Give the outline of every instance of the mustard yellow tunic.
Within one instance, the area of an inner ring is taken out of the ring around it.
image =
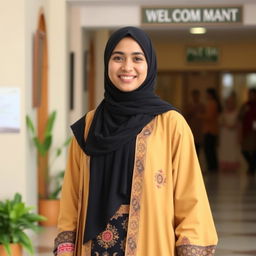
[[[194,146],[193,137],[189,127],[181,114],[175,111],[169,111],[154,118],[140,133],[137,137],[136,143],[135,160],[133,176],[125,254],[127,256],[186,256],[190,255],[197,256],[202,255],[207,256],[214,255],[217,237],[200,168]],[[60,232],[55,241],[56,250],[55,255],[91,256],[91,245],[90,240],[86,245],[82,244],[87,209],[89,186],[89,157],[85,155],[75,139],[73,139],[70,147],[68,161],[62,191],[60,212],[58,226]],[[85,137],[86,137],[95,111],[87,113],[86,120]]]

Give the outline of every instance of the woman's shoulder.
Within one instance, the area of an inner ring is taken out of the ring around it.
[[[177,138],[181,137],[179,136],[184,136],[188,134],[191,134],[191,130],[187,122],[183,116],[179,111],[174,110],[170,110],[170,111],[164,113],[158,116],[156,120],[156,130],[159,131],[164,134],[169,134],[166,136],[174,137],[178,136]]]
[[[177,110],[170,110],[166,112],[161,115],[162,117],[163,118],[169,120],[175,121],[177,122],[181,122],[185,121],[185,119],[181,113],[182,112],[180,112]]]
[[[86,113],[72,124],[71,127],[73,131],[74,126],[75,128],[78,127],[79,129],[83,129],[84,131],[84,126],[86,123],[87,122],[91,120],[89,119],[92,119],[94,115],[95,111],[95,110],[96,109],[89,111]]]
[[[163,124],[168,126],[172,129],[183,129],[188,126],[187,122],[184,117],[179,111],[175,110],[170,110],[160,115],[159,120],[160,122],[160,119],[163,123]]]

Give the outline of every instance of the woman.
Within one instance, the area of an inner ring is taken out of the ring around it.
[[[220,129],[219,152],[219,161],[220,169],[224,171],[237,171],[240,165],[239,160],[240,153],[239,155],[238,125],[238,111],[237,104],[236,95],[234,92],[229,95],[225,101],[224,105],[224,109],[220,119]]]
[[[70,149],[68,163],[63,186],[58,228],[60,232],[55,241],[55,255],[73,255],[128,256],[184,255],[194,249],[212,256],[217,240],[216,234],[194,146],[192,135],[183,117],[169,104],[160,100],[154,93],[154,86],[157,72],[156,57],[149,38],[140,28],[126,27],[118,30],[111,36],[106,46],[104,58],[105,68],[105,92],[104,99],[95,111],[91,111],[72,126],[74,137]]]

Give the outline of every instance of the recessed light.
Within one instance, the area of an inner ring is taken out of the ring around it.
[[[202,27],[194,27],[190,28],[190,33],[193,34],[205,34],[206,32],[206,28]]]

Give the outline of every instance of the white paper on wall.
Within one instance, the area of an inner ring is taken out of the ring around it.
[[[1,87],[0,85],[0,133],[18,133],[20,130],[20,92],[19,88],[9,87]]]

